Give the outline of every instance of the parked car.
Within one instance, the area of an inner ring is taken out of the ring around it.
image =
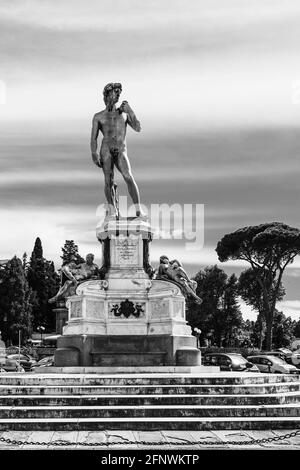
[[[40,339],[28,339],[26,343],[27,346],[32,347],[37,347],[42,345],[42,340]]]
[[[7,356],[4,363],[1,363],[1,368],[2,368],[7,372],[25,372],[24,368],[19,363],[18,361],[8,356]]]
[[[37,362],[32,366],[32,370],[39,367],[49,367],[54,365],[54,355],[50,355],[52,356],[47,356],[43,358]]]
[[[0,373],[6,373],[5,369],[1,368],[0,369]]]
[[[25,371],[30,371],[32,367],[36,362],[32,357],[26,354],[12,354],[7,356],[9,359],[13,359],[17,361],[20,361],[21,366],[23,367]]]
[[[292,364],[292,357],[293,353],[290,349],[286,348],[279,348],[274,350],[274,353],[280,353],[281,355],[280,357],[289,364]],[[272,354],[270,355],[273,355],[273,351]]]
[[[272,355],[260,354],[262,355],[248,356],[247,359],[257,365],[257,366],[261,372],[272,373],[299,373],[299,370],[293,365],[289,364],[279,357]]]
[[[252,363],[244,358],[241,354],[235,353],[207,353],[203,358],[203,365],[210,366],[219,366],[221,371],[243,371],[256,372],[260,372],[257,366]]]
[[[280,348],[273,350],[276,351],[280,352],[286,356],[284,357],[288,357],[292,355],[292,350],[291,350],[288,348]]]
[[[44,347],[57,347],[57,340],[60,335],[53,335],[43,338],[42,345]]]
[[[298,368],[299,370],[300,368],[300,349],[299,349],[295,351],[294,350],[290,359],[291,360],[291,364],[292,364]]]
[[[286,357],[284,353],[280,351],[276,350],[272,351],[261,351],[257,354],[260,355],[274,356],[277,357],[285,361],[287,359],[285,359]]]

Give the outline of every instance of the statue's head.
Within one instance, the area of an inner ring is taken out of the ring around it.
[[[93,265],[94,259],[94,254],[90,253],[88,255],[87,253],[86,259],[86,263],[91,265],[92,263]]]
[[[159,258],[161,259],[159,260],[161,264],[168,264],[169,262],[169,258],[167,256],[163,255]]]
[[[103,92],[103,98],[106,106],[111,107],[118,102],[120,95],[122,91],[122,87],[121,83],[109,83],[104,87]]]

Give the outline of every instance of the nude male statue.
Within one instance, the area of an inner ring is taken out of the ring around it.
[[[127,185],[128,190],[136,209],[136,216],[139,217],[141,213],[139,190],[132,174],[130,163],[127,155],[126,138],[126,133],[127,125],[133,128],[136,132],[140,132],[141,128],[140,124],[128,102],[124,100],[118,110],[115,105],[118,102],[122,89],[121,83],[109,83],[104,87],[103,94],[104,101],[106,106],[105,110],[96,113],[93,119],[91,137],[91,146],[92,158],[94,162],[98,167],[103,169],[105,180],[105,194],[109,207],[110,215],[117,215],[116,198],[114,180],[114,166],[118,169],[122,175]],[[99,156],[97,152],[97,141],[100,130],[103,135]]]

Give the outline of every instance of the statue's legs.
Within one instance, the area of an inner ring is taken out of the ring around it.
[[[199,305],[203,304],[202,303],[202,299],[198,297],[193,289],[188,283],[189,282],[183,281],[182,283],[183,285],[184,283],[187,294],[188,294],[194,298],[195,302]]]
[[[74,281],[70,280],[68,281],[66,281],[63,286],[62,286],[54,297],[48,300],[48,303],[54,303],[59,299],[67,297],[67,293],[71,286],[73,285]]]
[[[131,197],[136,209],[136,215],[139,216],[141,215],[140,199],[138,187],[132,174],[131,167],[129,160],[127,156],[126,150],[123,150],[119,155],[115,162],[117,168],[122,175],[127,185],[130,196]]]
[[[105,150],[101,149],[102,167],[104,175],[105,182],[105,186],[104,190],[106,199],[109,206],[109,215],[115,215],[116,213],[114,193],[114,161],[109,149]]]

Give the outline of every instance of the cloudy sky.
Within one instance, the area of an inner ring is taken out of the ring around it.
[[[91,120],[94,113],[103,109],[102,88],[110,81],[123,82],[122,98],[128,100],[141,122],[142,133],[127,132],[129,154],[144,203],[205,204],[205,244],[195,251],[187,251],[183,241],[154,240],[151,253],[154,266],[162,253],[181,259],[192,275],[201,267],[218,262],[214,251],[217,241],[226,233],[246,225],[276,220],[299,227],[300,69],[299,54],[300,32],[300,4],[294,1],[258,0],[150,0],[143,2],[135,0],[50,0],[0,0],[0,188],[0,259],[31,252],[36,235],[42,239],[45,255],[59,266],[60,249],[66,239],[75,239],[82,255],[92,251],[100,261],[100,250],[95,237],[98,205],[104,202],[102,173],[91,162],[89,147]],[[300,311],[300,260],[296,260],[283,279],[288,293],[281,306],[283,311],[298,319]],[[224,266],[227,272],[240,272],[243,267],[237,262]],[[118,176],[119,192],[126,195],[125,186]]]

